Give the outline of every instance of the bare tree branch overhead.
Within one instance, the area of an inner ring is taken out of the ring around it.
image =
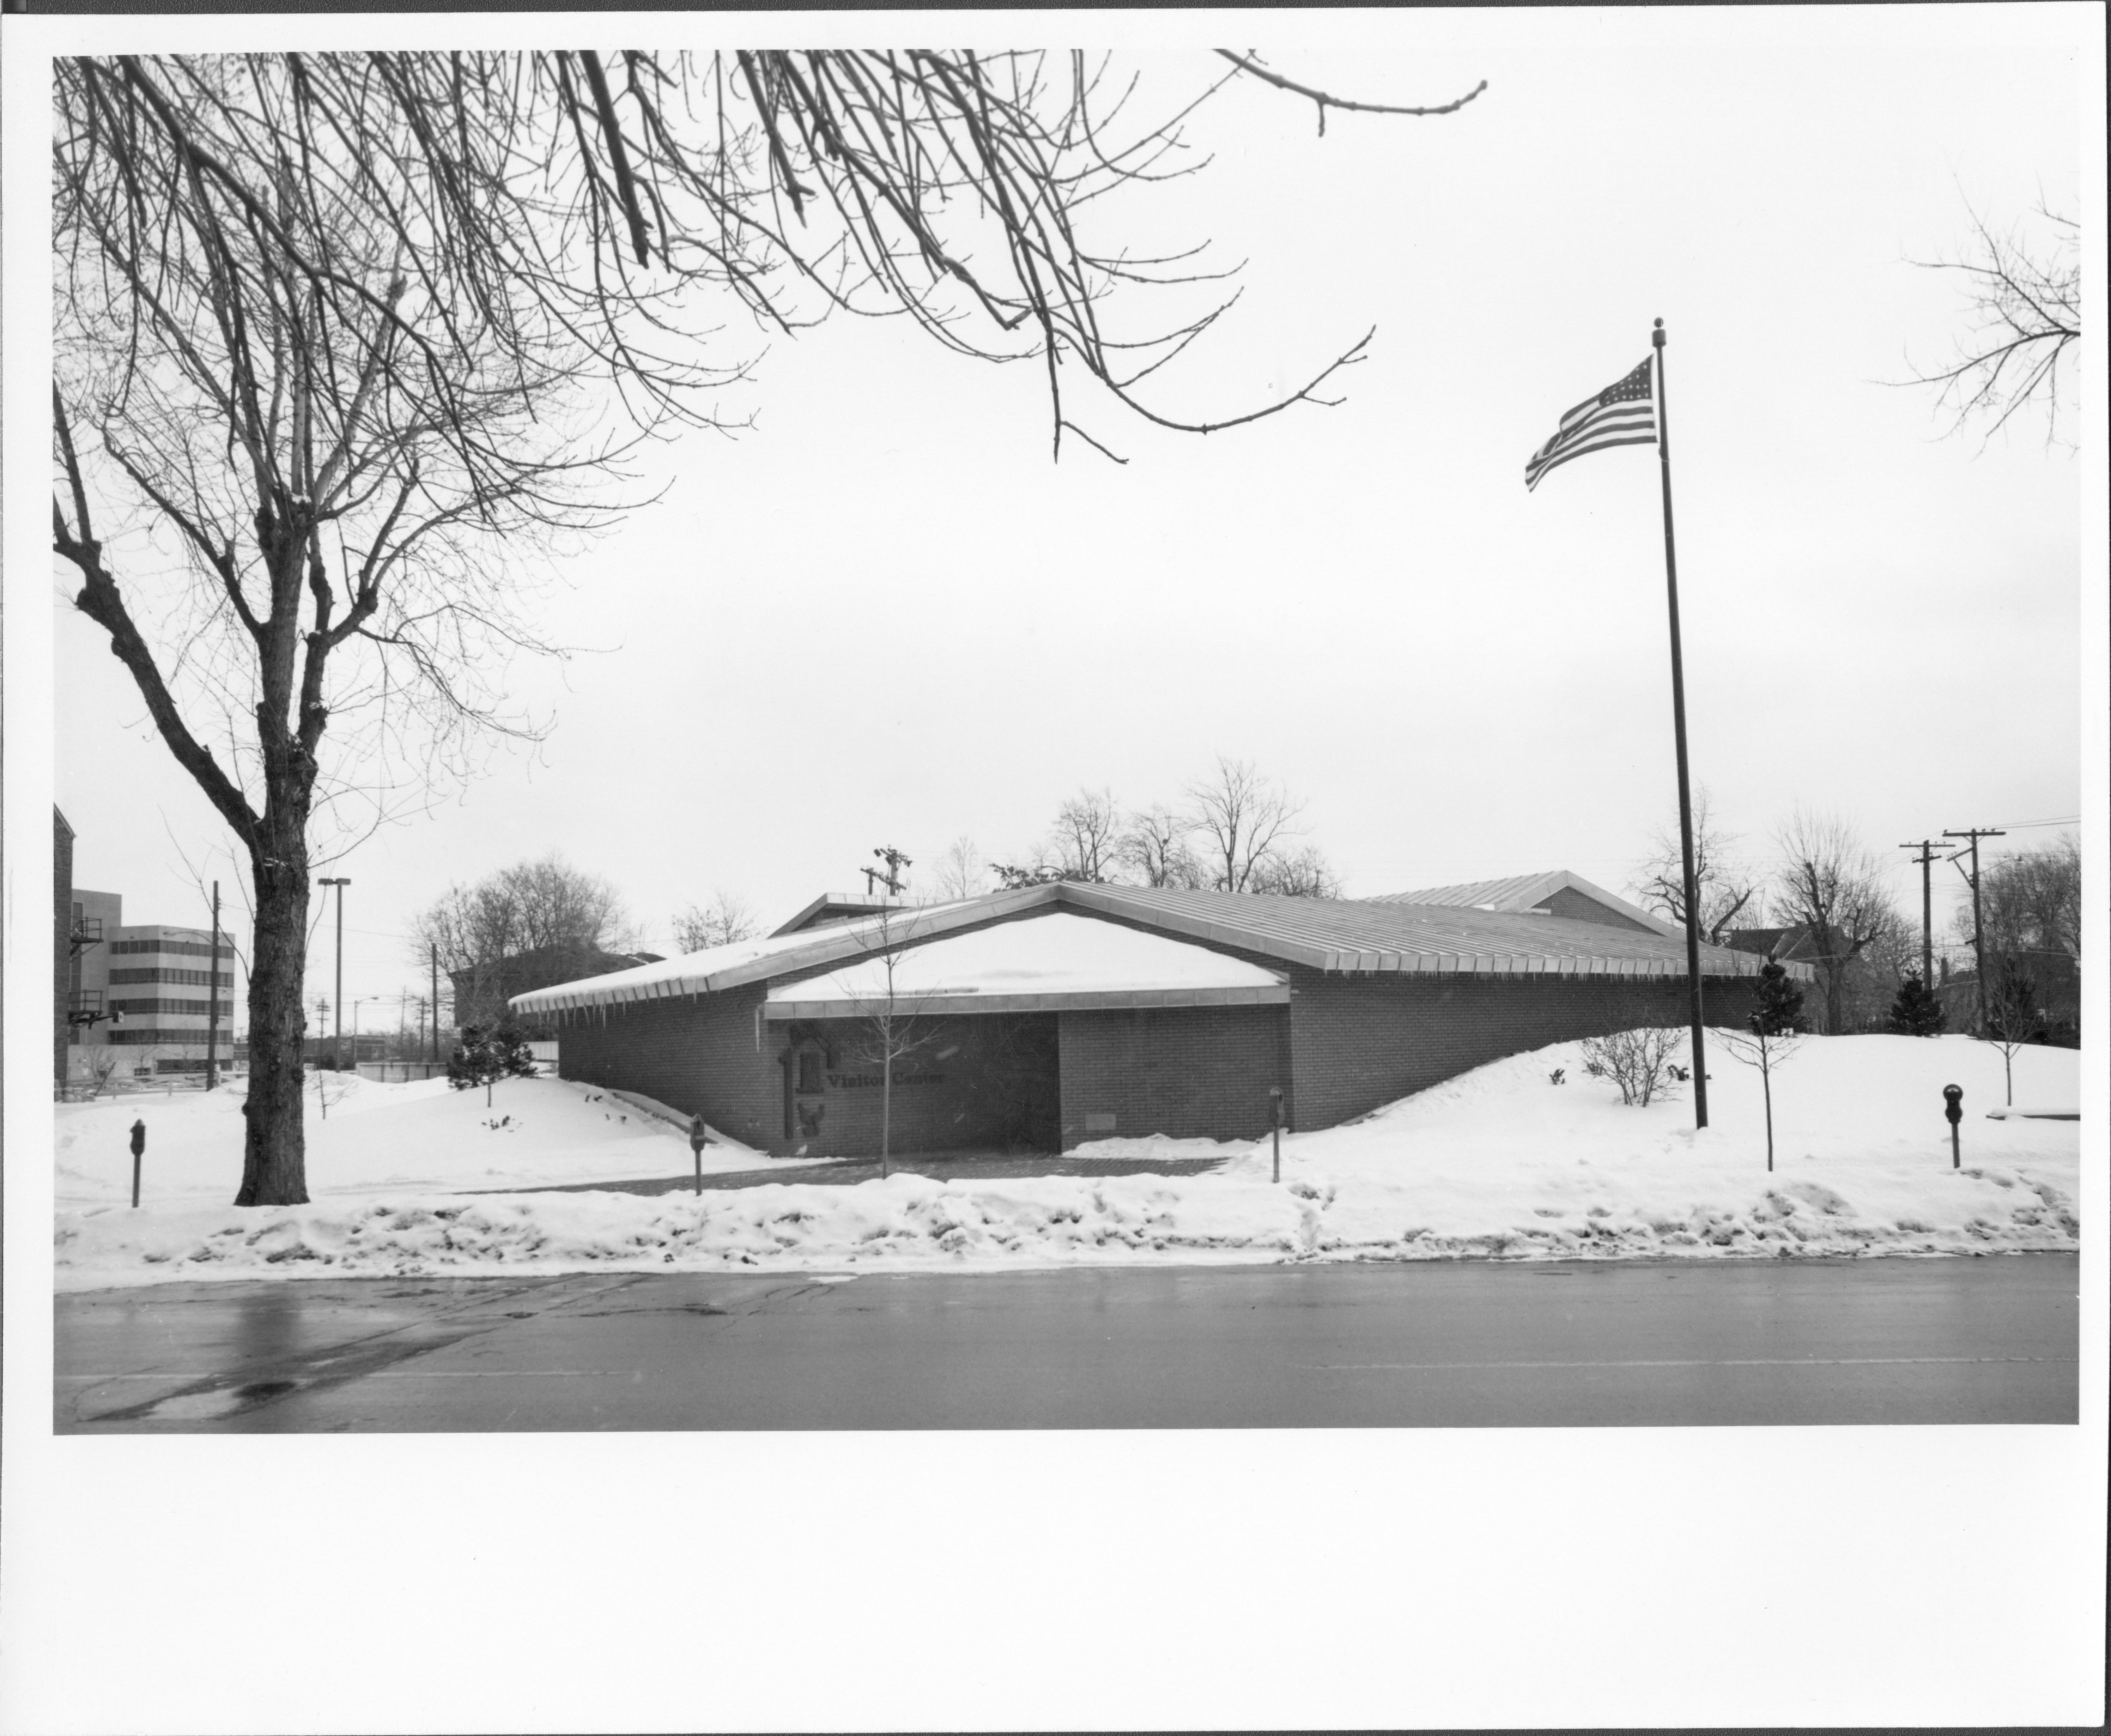
[[[1953,273],[1962,280],[1972,329],[1956,343],[1956,359],[1948,366],[1915,372],[1903,384],[1936,386],[1939,403],[1954,415],[1952,433],[1970,423],[1985,422],[1989,439],[2022,409],[2043,407],[2048,446],[2058,443],[2063,360],[2081,336],[2079,232],[2075,220],[2041,207],[2038,215],[2050,228],[2050,234],[2027,243],[2013,228],[1997,234],[1975,210],[1970,213],[1972,234],[1961,256],[1953,259],[1912,261],[1923,269]]]
[[[403,799],[420,800],[494,738],[543,728],[507,699],[506,665],[516,652],[554,652],[533,629],[522,556],[575,545],[640,502],[630,464],[646,441],[723,422],[716,395],[748,377],[760,343],[841,314],[906,316],[945,349],[982,360],[1041,363],[1056,454],[1065,428],[1103,452],[1063,392],[1067,366],[1147,422],[1205,434],[1318,402],[1370,339],[1317,352],[1301,387],[1237,411],[1176,406],[1160,370],[1210,330],[1234,298],[1194,248],[1141,248],[1101,229],[1096,200],[1196,172],[1182,127],[1227,82],[1246,75],[1314,98],[1248,57],[1153,120],[1133,115],[1137,82],[1081,53],[757,51],[697,57],[585,51],[64,58],[54,73],[53,550],[77,575],[76,606],[107,633],[166,742],[243,847],[255,893],[243,1205],[305,1200],[300,1079],[304,951],[319,828],[357,834]],[[729,310],[754,323],[746,345],[719,329]]]
[[[1290,79],[1268,68],[1254,52],[1244,55],[1221,48],[1215,52],[1241,70],[1279,89],[1313,100],[1318,111],[1318,133],[1324,136],[1327,110],[1330,107],[1351,111],[1408,116],[1434,116],[1456,112],[1488,89],[1486,79],[1464,94],[1446,104],[1423,107],[1399,106],[1344,98]]]

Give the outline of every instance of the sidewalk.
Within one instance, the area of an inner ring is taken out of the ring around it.
[[[1056,1154],[1013,1155],[971,1152],[900,1154],[889,1160],[892,1173],[911,1173],[941,1181],[974,1181],[1060,1176],[1096,1177],[1155,1175],[1190,1176],[1219,1170],[1227,1159],[1196,1158],[1083,1160]],[[706,1174],[701,1183],[706,1189],[738,1189],[779,1182],[847,1187],[880,1177],[879,1161],[876,1157]],[[697,1184],[693,1174],[661,1179],[617,1180],[521,1188],[462,1190],[479,1193],[550,1193],[613,1192],[647,1196],[691,1191]]]

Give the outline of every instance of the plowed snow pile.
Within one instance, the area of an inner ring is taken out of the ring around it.
[[[910,1175],[847,1187],[799,1183],[796,1165],[752,1188],[648,1197],[603,1192],[470,1196],[471,1190],[679,1175],[691,1157],[678,1131],[589,1088],[547,1080],[506,1082],[493,1102],[434,1084],[355,1086],[325,1123],[310,1111],[310,1206],[243,1211],[225,1205],[240,1171],[239,1110],[234,1097],[140,1098],[59,1108],[57,1263],[63,1289],[197,1278],[670,1269],[949,1269],[1122,1261],[1477,1257],[1701,1257],[2010,1252],[2075,1248],[2080,1123],[1984,1116],[2004,1101],[2000,1053],[1966,1038],[1814,1038],[1775,1078],[1776,1170],[1767,1173],[1759,1075],[1719,1055],[1711,1059],[1710,1129],[1696,1134],[1686,1099],[1627,1108],[1609,1084],[1585,1077],[1573,1043],[1497,1061],[1346,1126],[1285,1138],[1281,1184],[1269,1181],[1269,1144],[1123,1138],[1083,1155],[1224,1156],[1218,1173],[943,1183]],[[2015,1057],[2017,1107],[2073,1109],[2080,1090],[2077,1052],[2035,1048]],[[136,1115],[149,1122],[148,1184],[141,1209],[131,1211],[125,1131]],[[1964,1167],[1953,1170],[1940,1092],[1950,1081],[1965,1088]],[[726,1143],[706,1149],[708,1168],[745,1170],[771,1161]]]

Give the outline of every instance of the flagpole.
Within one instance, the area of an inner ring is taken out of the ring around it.
[[[1708,1126],[1706,1066],[1703,1043],[1703,993],[1700,966],[1698,913],[1695,870],[1669,458],[1664,329],[1661,317],[1655,320],[1651,338],[1656,360],[1655,386],[1667,575],[1672,679],[1691,1010],[1691,1037],[1696,1127]]]

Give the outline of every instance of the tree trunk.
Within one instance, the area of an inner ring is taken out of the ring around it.
[[[1771,1174],[1773,1170],[1774,1147],[1771,1120],[1770,1070],[1768,1053],[1765,1039],[1761,1037],[1760,1049],[1767,1145],[1767,1170]]]
[[[890,1175],[891,1128],[891,1097],[892,1045],[891,1030],[883,1038],[883,1115],[881,1175],[883,1179]]]
[[[237,1207],[306,1204],[303,1110],[305,1011],[302,1006],[310,892],[304,816],[266,825],[263,844],[252,859],[256,901],[254,948],[248,996],[250,1063],[245,1117],[244,1163]]]

